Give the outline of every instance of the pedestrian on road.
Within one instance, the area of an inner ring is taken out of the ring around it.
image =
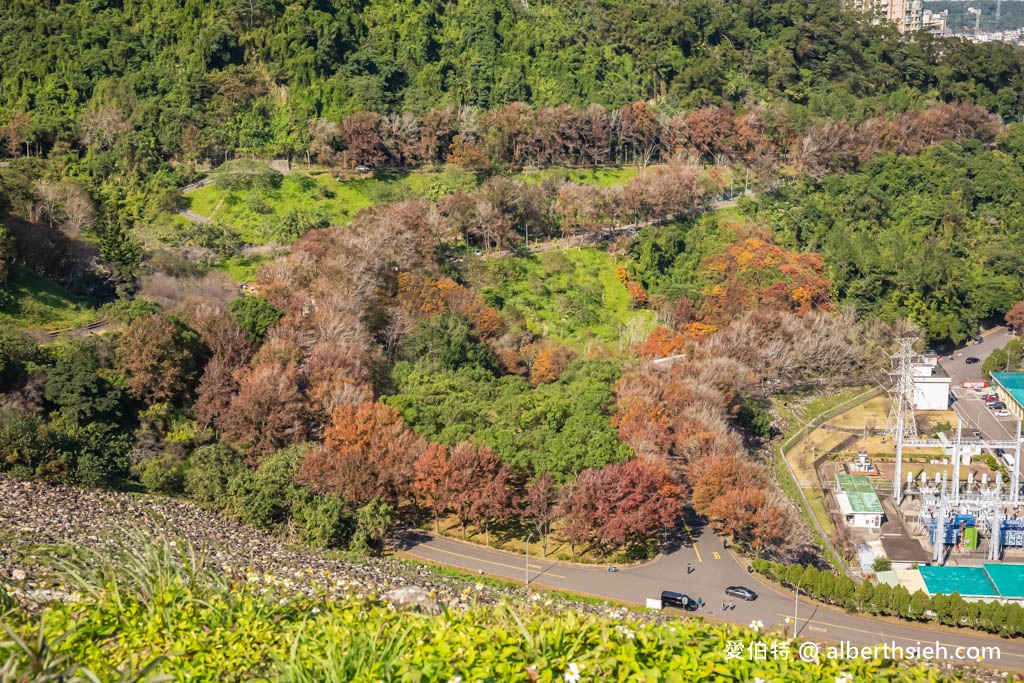
[[[722,603],[722,611],[725,612],[727,608],[726,603],[724,600]]]
[[[692,571],[692,565],[693,564],[689,563],[687,565],[687,575],[689,575]]]
[[[730,610],[734,610],[735,608],[735,603],[731,601],[729,603],[729,608]]]
[[[727,543],[725,538],[723,538],[722,541],[723,550],[726,549],[727,549]]]
[[[702,598],[698,597],[697,605],[698,603],[698,608],[702,608],[704,605],[704,600],[703,602]]]

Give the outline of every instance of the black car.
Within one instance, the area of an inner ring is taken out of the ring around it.
[[[730,586],[725,589],[725,593],[730,596],[742,599],[748,601],[753,601],[757,599],[757,594],[750,589],[743,586]]]
[[[698,603],[687,595],[673,591],[662,591],[661,596],[661,600],[663,607],[677,607],[689,611],[696,611],[698,608]]]
[[[1000,401],[988,403],[988,407],[993,411],[1004,410],[1006,409],[1006,404]]]
[[[967,365],[968,364],[975,364],[980,362],[978,358],[976,357],[967,357],[965,361]]]
[[[983,342],[983,337],[977,335],[974,339],[974,343],[975,345],[980,344]]]

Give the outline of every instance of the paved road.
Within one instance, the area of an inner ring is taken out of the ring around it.
[[[749,575],[738,559],[723,547],[722,540],[709,531],[698,531],[661,558],[648,564],[611,573],[602,568],[594,568],[531,557],[529,561],[530,585],[576,592],[613,600],[644,605],[647,598],[657,598],[663,589],[677,590],[706,603],[699,615],[747,625],[756,619],[771,627],[781,628],[783,617],[794,615],[794,594],[761,582],[755,575]],[[1002,652],[998,666],[1024,670],[1024,642],[958,632],[951,629],[931,629],[854,616],[800,600],[798,620],[800,637],[812,641],[849,641],[859,646],[894,642],[899,646],[941,643],[952,653],[957,646],[998,646]],[[482,547],[417,531],[404,534],[402,546],[405,553],[420,560],[519,581],[526,581],[526,557]],[[735,609],[721,610],[725,587],[736,584],[750,586],[760,597],[751,603],[735,600]],[[695,568],[687,575],[687,563]]]
[[[1016,433],[1016,420],[1013,416],[998,418],[988,409],[980,398],[981,393],[961,388],[964,381],[983,379],[981,368],[984,361],[995,349],[1001,348],[1012,338],[1005,327],[997,327],[983,334],[984,341],[979,345],[972,344],[956,350],[953,354],[940,360],[940,365],[952,378],[951,387],[957,400],[952,407],[963,420],[968,439],[971,431],[980,431],[987,440],[1014,440]],[[968,357],[977,357],[980,362],[969,365],[965,362]]]

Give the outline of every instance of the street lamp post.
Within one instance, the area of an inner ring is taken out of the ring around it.
[[[526,561],[524,569],[525,569],[525,582],[524,587],[528,587],[530,579],[529,574],[529,543],[535,533],[531,531],[528,536],[526,540]]]
[[[800,586],[802,582],[802,577],[796,588],[796,593],[794,609],[794,634],[793,632],[794,639],[798,636],[798,602]]]

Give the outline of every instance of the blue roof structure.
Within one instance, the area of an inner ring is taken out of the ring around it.
[[[992,380],[1001,386],[1006,393],[1008,393],[1018,405],[1024,408],[1024,372],[991,372]]]
[[[951,594],[955,592],[962,596],[1017,599],[1024,598],[1024,564],[1000,564],[988,563],[980,567],[958,567],[921,565],[918,569],[929,594]]]

